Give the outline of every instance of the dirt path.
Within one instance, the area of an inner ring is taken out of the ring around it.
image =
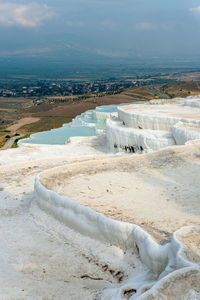
[[[5,150],[10,149],[15,141],[20,138],[24,136],[25,135],[20,135],[12,137],[4,144],[4,145],[0,150]]]
[[[23,126],[26,125],[33,123],[34,123],[40,120],[40,118],[30,117],[25,117],[27,118],[23,118],[19,120],[14,124],[10,126],[7,128],[5,129],[12,131],[16,131]]]

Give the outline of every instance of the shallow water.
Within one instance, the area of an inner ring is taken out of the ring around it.
[[[96,129],[93,127],[82,126],[72,127],[69,125],[68,127],[66,126],[52,130],[31,135],[30,139],[23,140],[24,143],[39,144],[65,144],[70,137],[75,136],[95,136],[96,134]]]
[[[22,143],[39,144],[63,144],[67,143],[68,139],[75,136],[95,136],[101,133],[105,129],[106,125],[106,120],[112,112],[117,112],[117,107],[124,104],[123,102],[122,104],[112,105],[107,105],[99,106],[94,110],[89,110],[83,113],[72,120],[72,122],[65,124],[61,127],[47,131],[41,132],[31,135],[29,139],[24,139]],[[141,102],[134,102],[135,105]],[[126,105],[132,104],[134,103],[126,103]]]
[[[70,137],[79,136],[96,136],[98,133],[97,129],[101,129],[101,130],[105,129],[106,120],[109,114],[117,111],[117,105],[109,105],[107,106],[102,106],[98,107],[94,110],[90,110],[76,117],[71,123],[65,124],[64,123],[62,127],[48,131],[41,132],[31,135],[29,139],[23,140],[23,143],[38,144],[65,144]]]

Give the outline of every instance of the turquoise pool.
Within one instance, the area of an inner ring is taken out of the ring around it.
[[[23,143],[36,144],[53,144],[51,145],[60,144],[65,144],[70,137],[77,136],[95,136],[96,134],[96,129],[93,127],[82,126],[72,127],[63,126],[63,127],[44,132],[42,132],[34,134],[28,139],[23,140]]]
[[[107,114],[117,111],[117,105],[109,105],[107,106],[102,106],[98,107],[94,110],[87,111],[74,119],[71,123],[65,124],[64,123],[62,127],[48,131],[41,132],[31,135],[29,139],[22,140],[23,143],[36,144],[65,144],[70,137],[79,136],[96,136],[98,133],[98,129],[104,130],[105,126]]]
[[[119,105],[104,105],[98,107],[94,110],[89,110],[76,117],[71,123],[65,124],[64,123],[62,127],[48,131],[41,132],[31,135],[29,139],[25,139],[20,142],[34,144],[50,144],[54,145],[59,143],[60,145],[65,144],[70,137],[79,136],[96,136],[105,129],[106,123],[106,119],[111,113],[116,112]],[[133,104],[132,102],[128,104]],[[125,104],[120,104],[121,106]]]

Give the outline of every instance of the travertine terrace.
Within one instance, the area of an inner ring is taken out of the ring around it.
[[[200,225],[200,197],[200,189],[199,185],[200,173],[200,109],[198,97],[183,99],[176,99],[172,101],[154,100],[147,104],[132,105],[119,107],[118,112],[108,119],[105,137],[73,138],[69,144],[61,146],[21,145],[18,149],[2,151],[0,156],[1,170],[1,213],[0,224],[3,229],[1,238],[8,241],[1,247],[2,269],[0,281],[0,294],[4,300],[17,299],[86,299],[101,299],[105,300],[140,299],[200,299]]]
[[[169,104],[166,100],[162,100],[160,105],[159,101],[152,100],[147,104],[123,106],[118,108],[118,115],[108,120],[107,129],[108,146],[112,149],[122,149],[130,152],[156,151],[168,147],[166,146],[185,144],[188,140],[199,139],[200,135],[199,130],[200,126],[199,113],[199,100],[188,100],[176,99]],[[188,128],[185,132],[183,127]],[[180,130],[182,123],[182,132]]]

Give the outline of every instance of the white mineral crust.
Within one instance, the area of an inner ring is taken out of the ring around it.
[[[200,115],[199,96],[185,99],[163,100],[161,105],[157,99],[148,104],[120,106],[117,114],[97,112],[96,117],[103,122],[107,119],[106,135],[98,137],[71,138],[67,145],[54,146],[36,145],[26,145],[21,142],[19,148],[0,151],[0,201],[0,227],[1,245],[0,300],[40,300],[44,299],[65,300],[91,300],[95,299],[110,300],[143,300],[152,299],[187,300],[200,299],[200,228],[199,223],[200,165],[199,161],[200,145]],[[109,149],[119,151],[118,155],[109,153]],[[124,155],[122,151],[136,153],[133,155]]]

